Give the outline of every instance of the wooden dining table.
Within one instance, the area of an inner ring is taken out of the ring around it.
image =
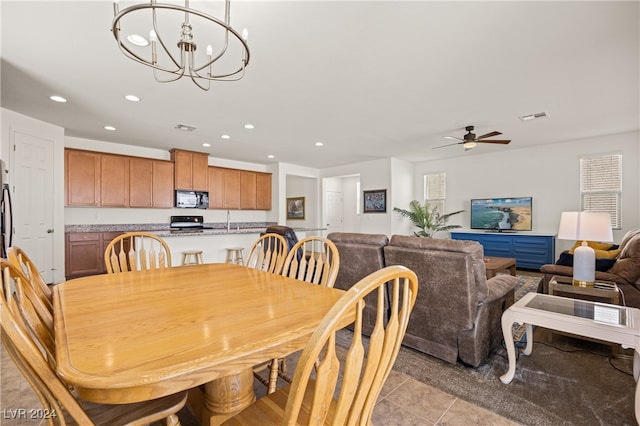
[[[127,403],[151,399],[190,389],[189,401],[195,411],[200,412],[202,424],[217,424],[255,401],[252,367],[268,360],[285,356],[303,348],[322,318],[343,294],[342,290],[324,287],[238,265],[222,263],[181,266],[153,271],[140,271],[91,276],[70,280],[54,287],[54,318],[57,372],[85,400],[101,403]]]

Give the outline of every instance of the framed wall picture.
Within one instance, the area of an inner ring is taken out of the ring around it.
[[[293,197],[291,198],[287,198],[286,205],[287,219],[294,219],[305,220],[305,197]]]
[[[363,191],[363,196],[364,204],[363,213],[386,213],[386,189],[381,190],[377,190]]]

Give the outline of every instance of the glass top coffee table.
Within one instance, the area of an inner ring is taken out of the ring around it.
[[[640,310],[635,308],[535,293],[528,293],[503,313],[501,322],[508,355],[509,368],[507,372],[499,378],[505,384],[509,383],[514,379],[516,364],[515,342],[512,337],[512,327],[514,323],[525,324],[526,334],[526,346],[523,351],[523,355],[531,355],[533,347],[533,325],[622,345],[625,348],[634,348],[633,374],[637,384],[640,370]],[[635,413],[636,419],[640,419],[640,388],[636,384],[635,399]]]

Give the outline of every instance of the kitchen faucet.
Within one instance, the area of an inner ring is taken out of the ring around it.
[[[227,230],[229,233],[230,229],[230,210],[227,210]]]

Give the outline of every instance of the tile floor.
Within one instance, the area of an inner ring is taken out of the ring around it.
[[[384,386],[374,412],[373,423],[378,426],[416,425],[515,425],[516,423],[429,386],[399,372],[392,372]],[[2,346],[0,362],[0,425],[8,426],[36,425],[41,424],[40,420],[27,418],[42,406],[37,398]],[[258,383],[256,390],[264,387]]]

